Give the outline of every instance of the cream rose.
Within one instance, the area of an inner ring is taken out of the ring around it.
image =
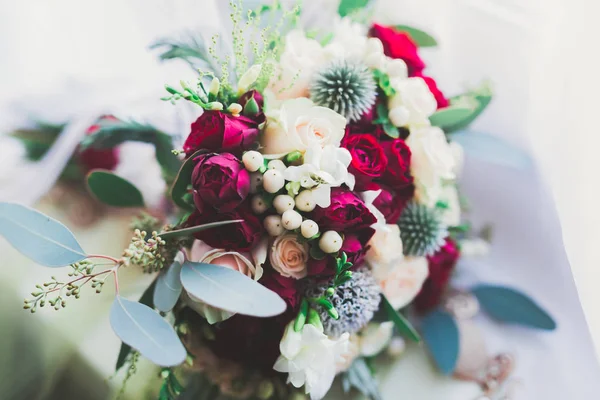
[[[406,114],[406,118],[403,118],[404,126],[428,126],[430,123],[428,118],[437,110],[437,103],[435,98],[422,78],[418,77],[413,77],[407,79],[397,78],[391,80],[391,84],[397,93],[387,101],[389,110],[399,109],[403,109]]]
[[[375,276],[379,282],[383,293],[389,301],[393,308],[397,310],[409,304],[419,292],[429,273],[428,268],[428,263],[426,257],[407,257],[402,261],[394,265],[392,269],[387,273],[383,270],[375,271]]]
[[[410,134],[406,142],[410,149],[412,154],[411,161],[411,173],[415,178],[417,191],[416,195],[418,200],[423,203],[433,206],[441,196],[443,180],[451,180],[455,178],[455,167],[456,161],[452,149],[447,141],[444,133],[440,128],[434,127],[424,127],[417,129],[412,129]]]
[[[284,277],[292,277],[296,279],[301,279],[307,276],[307,262],[309,257],[307,244],[302,244],[297,241],[295,234],[285,234],[276,238],[272,243],[269,257],[272,267]]]
[[[329,145],[339,147],[345,132],[346,120],[343,116],[328,108],[314,105],[312,101],[306,98],[297,98],[282,102],[279,109],[267,111],[267,122],[261,143],[264,147],[263,154],[281,156],[294,151],[304,152],[309,148],[317,145],[323,147]]]
[[[391,265],[394,261],[399,262],[404,258],[403,253],[403,246],[398,225],[393,224],[381,225],[377,224],[375,227],[375,233],[369,242],[370,249],[368,251],[365,258],[371,267],[372,269],[391,268]]]
[[[285,37],[285,47],[268,88],[280,99],[290,99],[300,97],[308,97],[310,80],[314,71],[326,61],[324,50],[320,43],[313,39],[307,38],[305,33],[300,30],[293,30]]]
[[[189,256],[190,260],[197,262],[222,266],[239,272],[255,280],[259,280],[263,272],[262,263],[264,263],[265,257],[262,250],[258,250],[252,255],[212,248],[202,241],[196,240],[193,244]],[[185,298],[188,305],[202,316],[211,324],[223,321],[234,315],[234,313],[213,307],[203,302],[187,292]],[[255,259],[254,263],[251,259]],[[257,246],[258,249],[262,246]]]

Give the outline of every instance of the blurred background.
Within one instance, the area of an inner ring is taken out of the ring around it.
[[[527,162],[489,162],[484,155],[468,154],[461,185],[471,200],[475,224],[494,224],[493,250],[488,258],[461,269],[460,280],[504,282],[521,287],[542,303],[558,319],[559,330],[551,335],[535,335],[519,329],[502,329],[486,320],[493,348],[517,354],[517,375],[523,386],[517,399],[595,398],[600,390],[597,357],[600,340],[600,294],[596,288],[600,281],[600,223],[599,134],[596,126],[600,63],[598,49],[600,4],[592,0],[377,0],[375,14],[377,22],[414,25],[433,34],[439,42],[438,48],[423,50],[430,71],[446,94],[452,95],[489,77],[494,87],[494,101],[472,129],[498,137],[517,149]],[[19,147],[2,135],[38,119],[57,124],[68,122],[75,142],[99,115],[121,115],[150,123],[176,136],[185,134],[194,112],[159,101],[165,84],[193,77],[193,71],[184,62],[160,63],[148,46],[160,38],[174,36],[186,30],[215,33],[227,18],[227,0],[29,0],[25,2],[0,1],[0,200],[25,200],[69,225],[86,249],[118,256],[126,243],[131,215],[106,214],[90,225],[78,224],[68,209],[55,207],[61,193],[44,196],[53,186],[58,167],[39,170],[23,163]],[[108,290],[97,298],[83,299],[60,312],[42,310],[33,317],[21,309],[23,297],[48,276],[48,270],[31,264],[0,240],[0,337],[0,399],[112,399],[123,377],[111,378],[119,346],[106,317],[113,296]],[[472,400],[478,395],[475,385],[437,377],[420,348],[409,348],[403,359],[388,368],[382,383],[385,398]],[[337,9],[337,0],[304,0],[318,22],[327,23]],[[152,398],[144,382],[155,372],[149,365],[130,383],[126,395],[133,399]],[[131,271],[123,294],[137,297],[148,283]]]

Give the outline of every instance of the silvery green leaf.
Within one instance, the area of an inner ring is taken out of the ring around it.
[[[178,365],[185,361],[187,354],[186,350],[172,326],[157,313],[149,307],[140,303],[128,300],[117,295],[111,308],[110,315],[110,322],[114,332],[123,342],[135,349],[155,364],[166,367]]]
[[[104,204],[114,207],[144,207],[144,200],[142,194],[131,182],[107,170],[97,169],[93,169],[87,176],[87,185],[90,192],[94,197]]]
[[[475,111],[475,107],[468,107],[461,105],[457,105],[455,106],[451,106],[444,108],[438,110],[433,114],[429,118],[432,125],[439,127],[444,130],[447,130],[447,128],[461,123],[466,120],[470,118]]]
[[[62,267],[87,258],[85,253],[70,230],[59,222],[34,209],[13,203],[0,203],[0,235],[5,237],[10,244],[21,253],[39,264],[49,267]]]
[[[471,131],[463,131],[454,133],[449,136],[451,140],[456,142],[462,146],[466,154],[491,163],[517,168],[527,168],[532,162],[529,156],[523,151],[494,136]]]
[[[452,316],[445,312],[440,310],[434,310],[428,314],[423,318],[421,326],[423,338],[436,364],[442,373],[449,376],[454,371],[459,355],[459,332],[458,327]]]
[[[342,383],[344,392],[348,393],[352,387],[360,391],[363,395],[372,400],[383,400],[377,384],[364,358],[357,358],[346,372],[343,373],[342,378]]]
[[[195,298],[214,307],[240,314],[261,317],[269,317],[281,314],[286,310],[286,303],[275,293],[254,280],[239,272],[222,266],[200,263],[186,262],[181,271],[181,282],[186,291]]]
[[[154,306],[161,312],[167,312],[173,309],[182,291],[182,287],[180,279],[180,274],[183,261],[183,255],[179,253],[172,265],[161,273],[157,279],[153,297]]]

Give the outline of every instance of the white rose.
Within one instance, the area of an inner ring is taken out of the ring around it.
[[[338,148],[345,133],[346,120],[343,116],[328,108],[314,105],[312,101],[305,97],[283,101],[279,109],[267,112],[267,122],[261,143],[264,147],[263,154],[271,155],[267,158],[277,158],[293,151],[299,151],[303,152],[314,146],[326,147],[328,144]]]
[[[391,263],[401,261],[403,258],[403,246],[398,225],[392,224],[383,225],[377,224],[375,227],[375,233],[369,242],[370,249],[368,251],[365,259],[373,269],[384,268],[391,268]]]
[[[383,293],[389,301],[393,308],[397,310],[409,304],[420,291],[422,286],[429,274],[427,258],[423,257],[408,257],[397,263],[390,270],[380,269],[374,270],[374,274],[380,285]]]
[[[262,275],[263,271],[262,265],[266,259],[266,255],[263,250],[264,244],[258,245],[253,255],[220,249],[216,249],[199,240],[195,240],[192,246],[189,257],[193,261],[202,263],[218,265],[232,269],[241,273],[255,280],[259,280]],[[189,306],[205,318],[211,324],[223,321],[235,314],[225,310],[216,308],[207,304],[190,294],[186,292],[186,300]],[[254,258],[254,262],[250,260]]]
[[[307,323],[299,333],[294,330],[294,320],[287,327],[280,344],[281,354],[273,367],[276,372],[288,373],[287,382],[292,384],[295,388],[305,387],[305,393],[310,395],[311,400],[320,400],[327,394],[335,377],[337,364],[343,361],[343,356],[348,352],[349,334],[345,333],[335,340],[331,339],[315,326]]]
[[[413,77],[408,79],[396,78],[391,80],[392,87],[396,90],[396,94],[388,100],[388,108],[392,110],[403,106],[408,112],[408,118],[406,118],[406,126],[418,126],[429,125],[429,117],[437,110],[437,101],[427,85],[423,79],[419,77]]]
[[[308,97],[310,80],[315,70],[326,62],[325,53],[323,47],[316,40],[308,38],[302,30],[293,30],[285,37],[285,47],[270,83],[269,87],[278,98],[283,99],[290,99],[300,97]]]
[[[416,196],[419,201],[431,206],[435,205],[441,194],[443,180],[451,180],[455,178],[455,159],[450,146],[447,141],[444,133],[440,128],[434,127],[424,127],[417,129],[412,129],[410,134],[406,142],[412,153],[411,162],[411,172],[415,179],[417,191]]]
[[[276,238],[272,243],[269,257],[272,267],[284,277],[291,277],[295,279],[301,279],[307,276],[307,264],[309,257],[307,244],[298,242],[295,234],[285,234]]]
[[[390,321],[380,323],[369,323],[366,328],[361,331],[360,336],[360,352],[363,357],[373,357],[380,353],[390,342],[393,336],[394,324]]]

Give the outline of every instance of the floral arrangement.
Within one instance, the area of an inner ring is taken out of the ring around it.
[[[101,163],[86,171],[87,187],[97,200],[113,207],[146,208],[144,198],[134,184],[112,172],[117,155],[113,148],[127,141],[152,142],[170,190],[161,216],[145,214],[135,220],[131,243],[120,257],[86,253],[64,225],[36,211],[13,203],[0,203],[0,232],[12,245],[38,263],[50,267],[69,266],[69,279],[54,278],[37,286],[24,306],[33,312],[46,305],[60,310],[70,298],[79,298],[85,285],[99,292],[112,277],[116,295],[110,314],[111,325],[123,343],[116,366],[132,374],[141,355],[162,367],[159,399],[175,399],[184,391],[199,390],[196,397],[212,399],[220,395],[250,399],[324,398],[338,375],[347,391],[354,388],[373,399],[381,398],[374,377],[373,358],[401,354],[405,341],[424,342],[441,373],[479,382],[485,395],[493,396],[510,375],[513,359],[505,354],[489,357],[485,351],[472,351],[482,340],[472,319],[481,309],[499,321],[548,330],[556,328],[553,319],[528,296],[512,288],[483,284],[468,288],[454,288],[449,283],[461,254],[472,255],[487,250],[486,235],[476,235],[461,212],[461,202],[456,180],[462,164],[462,151],[452,135],[468,126],[489,104],[492,93],[486,85],[448,99],[428,74],[418,48],[435,46],[435,40],[423,31],[407,26],[389,27],[365,23],[367,11],[346,0],[340,6],[341,18],[326,31],[304,31],[298,24],[301,8],[286,9],[278,3],[245,13],[241,4],[232,1],[233,55],[221,55],[216,36],[211,44],[162,42],[162,59],[180,58],[203,66],[196,82],[181,82],[181,88],[166,86],[168,102],[188,101],[198,106],[198,116],[179,151],[157,131],[109,119],[85,138],[79,157],[83,166],[95,159],[87,151],[100,155]],[[119,295],[118,273],[121,268],[138,268],[157,277],[138,302]],[[277,15],[278,25],[267,22],[269,14]]]

